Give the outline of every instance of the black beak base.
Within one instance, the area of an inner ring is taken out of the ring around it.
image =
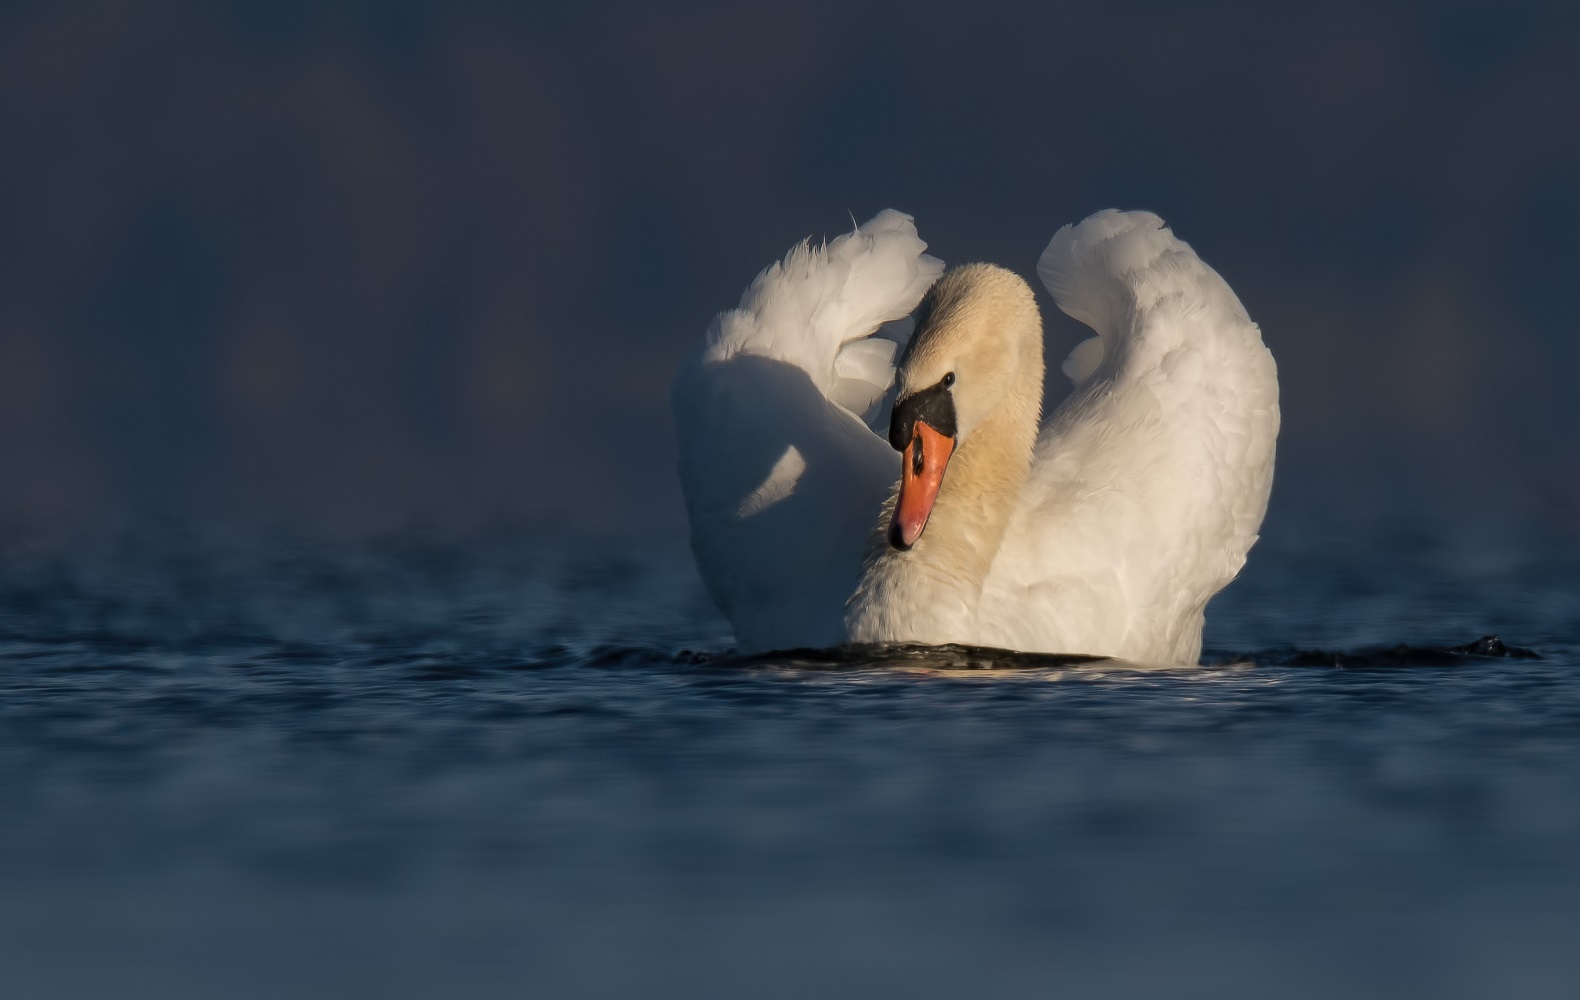
[[[937,384],[904,397],[895,403],[892,413],[888,439],[894,450],[903,452],[912,439],[917,421],[923,421],[944,436],[955,437],[957,432],[957,418],[953,398],[946,382],[942,380]]]

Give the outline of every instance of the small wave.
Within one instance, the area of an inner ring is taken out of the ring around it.
[[[1497,635],[1486,635],[1472,642],[1457,646],[1411,645],[1376,646],[1350,651],[1302,650],[1279,650],[1237,654],[1232,653],[1214,654],[1203,660],[1206,665],[1223,665],[1239,662],[1249,662],[1261,665],[1284,667],[1356,669],[1385,669],[1427,667],[1466,667],[1497,660],[1540,660],[1542,656],[1530,648],[1506,645]]]
[[[895,667],[975,671],[1056,669],[1097,664],[1113,664],[1120,662],[1104,656],[1026,652],[1006,649],[955,644],[932,645],[918,644],[849,644],[825,649],[803,648],[755,654],[726,654],[712,661],[713,666],[745,668],[772,667],[811,670],[841,670]]]
[[[670,663],[732,668],[772,668],[830,671],[899,668],[953,671],[1017,671],[1086,668],[1156,671],[1193,668],[1144,665],[1101,656],[1031,652],[956,644],[850,644],[826,649],[794,649],[755,654],[726,653],[715,656],[684,651],[667,655]],[[1208,653],[1200,666],[1321,667],[1350,669],[1467,666],[1494,660],[1536,660],[1542,657],[1532,649],[1504,644],[1498,636],[1488,635],[1461,645],[1394,645],[1340,651],[1279,649],[1250,652]],[[621,650],[629,663],[637,650]]]

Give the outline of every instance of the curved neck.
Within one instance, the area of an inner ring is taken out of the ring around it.
[[[1040,323],[1022,339],[1021,356],[1001,404],[954,450],[925,530],[910,551],[897,551],[886,540],[896,498],[886,504],[869,546],[861,580],[847,607],[847,634],[852,642],[970,642],[981,591],[1028,477],[1038,433],[1044,371]]]

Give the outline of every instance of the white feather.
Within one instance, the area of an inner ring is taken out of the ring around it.
[[[844,601],[854,587],[866,541],[898,469],[897,455],[862,420],[893,382],[896,345],[906,327],[892,322],[907,316],[944,267],[926,253],[909,216],[889,209],[823,248],[802,243],[756,277],[737,308],[716,318],[700,350],[681,366],[671,396],[679,446],[679,472],[690,518],[692,546],[707,587],[746,648],[831,645],[841,641]]]
[[[1257,536],[1271,487],[1279,414],[1276,366],[1244,308],[1223,279],[1150,213],[1107,211],[1058,231],[1037,268],[1061,310],[1092,327],[1098,336],[1078,346],[1066,370],[1079,387],[1044,424],[1032,470],[1008,530],[1007,540],[984,586],[979,639],[1005,647],[1102,653],[1145,662],[1196,662],[1207,600],[1236,576]]]
[[[1276,369],[1256,327],[1225,282],[1150,213],[1106,211],[1057,232],[1037,268],[1060,308],[1095,331],[1063,364],[1077,388],[1042,427],[1029,476],[1013,505],[1007,530],[981,582],[980,602],[924,611],[905,601],[873,619],[892,621],[936,610],[950,641],[1033,650],[1106,654],[1144,662],[1195,662],[1206,604],[1241,568],[1266,510],[1279,420]],[[699,352],[682,366],[671,392],[693,545],[704,580],[746,649],[836,644],[847,638],[844,613],[881,512],[898,476],[897,456],[874,430],[886,427],[897,347],[910,333],[903,323],[874,332],[910,312],[941,271],[905,215],[889,210],[822,249],[803,243],[753,281],[738,309],[718,317]]]

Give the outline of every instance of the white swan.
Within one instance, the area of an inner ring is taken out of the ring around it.
[[[1276,368],[1256,328],[1227,284],[1151,213],[1104,211],[1056,233],[1037,269],[1061,310],[1096,330],[1062,365],[1076,388],[1040,428],[1044,337],[1033,292],[1015,273],[980,263],[950,270],[926,254],[909,217],[889,210],[821,249],[802,244],[756,278],[735,310],[720,315],[674,379],[672,400],[693,549],[704,581],[746,650],[833,645],[848,641],[958,643],[1037,651],[1100,654],[1146,663],[1194,663],[1199,658],[1204,607],[1240,570],[1266,510],[1279,420]]]

